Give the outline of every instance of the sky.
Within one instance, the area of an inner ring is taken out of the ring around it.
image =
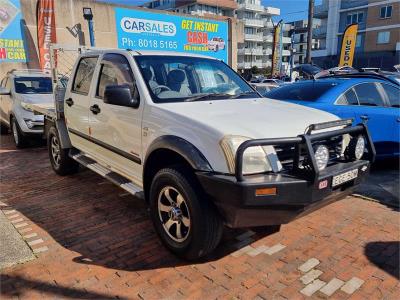
[[[275,18],[276,22],[282,19],[286,22],[290,22],[296,20],[307,19],[308,4],[308,0],[262,0],[262,4],[265,6],[269,6],[276,7],[281,9],[281,16]],[[145,0],[98,0],[101,1],[121,4],[138,5],[148,1]],[[321,0],[314,0],[317,5],[323,1]],[[215,0],[216,4],[219,0]]]

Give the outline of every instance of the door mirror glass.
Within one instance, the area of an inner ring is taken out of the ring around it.
[[[105,87],[104,96],[104,102],[108,104],[137,108],[139,105],[139,97],[138,97],[136,92],[132,92],[131,88],[127,85],[109,85]],[[134,96],[131,95],[133,94]]]
[[[0,87],[0,95],[10,95],[11,93],[9,89],[4,87]]]

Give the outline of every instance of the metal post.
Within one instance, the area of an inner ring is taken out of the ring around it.
[[[88,24],[90,40],[91,47],[95,47],[95,39],[93,25],[93,20],[88,20]]]
[[[314,5],[314,0],[309,0],[308,20],[308,24],[307,29],[308,33],[307,38],[307,52],[306,59],[309,64],[312,62],[311,56],[312,46],[312,33],[313,25]]]

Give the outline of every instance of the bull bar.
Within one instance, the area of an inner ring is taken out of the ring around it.
[[[245,181],[245,177],[243,173],[243,156],[246,149],[251,147],[262,146],[287,145],[294,145],[295,147],[293,162],[293,170],[299,170],[300,150],[300,146],[304,144],[312,171],[311,176],[313,181],[318,178],[319,172],[316,162],[313,149],[312,142],[346,134],[353,136],[362,134],[367,142],[368,159],[372,164],[375,160],[376,152],[372,140],[367,127],[364,123],[357,124],[356,126],[351,127],[352,119],[347,119],[330,122],[315,124],[310,125],[304,134],[299,135],[296,137],[278,138],[258,139],[249,140],[242,143],[237,150],[235,160],[235,175],[237,182]],[[347,127],[340,129],[312,134],[311,132],[315,130],[335,127],[344,125]]]

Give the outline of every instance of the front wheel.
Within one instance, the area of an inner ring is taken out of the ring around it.
[[[159,171],[155,176],[152,182],[150,190],[150,214],[157,233],[166,247],[174,253],[179,256],[189,260],[197,259],[208,254],[214,250],[219,243],[222,235],[223,226],[221,219],[214,208],[205,196],[201,189],[192,177],[192,172],[183,168],[178,167],[176,168],[166,168]]]
[[[27,138],[23,135],[21,131],[17,121],[15,117],[11,118],[11,129],[16,147],[19,148],[23,148],[27,146],[28,142]]]
[[[61,145],[57,130],[55,127],[51,127],[48,134],[47,141],[49,157],[51,164],[53,169],[57,174],[62,176],[74,173],[78,171],[79,165],[76,161],[69,157],[69,149],[65,149],[61,148]]]

